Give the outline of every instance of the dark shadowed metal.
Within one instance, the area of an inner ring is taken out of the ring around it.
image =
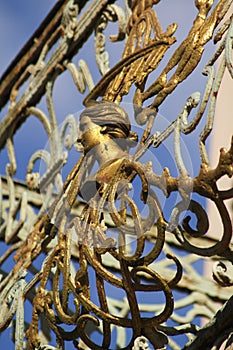
[[[156,13],[157,4],[163,5],[163,0],[109,1],[105,0],[81,1],[59,1],[1,78],[1,108],[7,103],[8,109],[0,124],[0,147],[8,152],[5,171],[0,178],[0,236],[2,243],[0,294],[0,329],[4,338],[8,327],[12,328],[11,336],[17,350],[26,349],[64,349],[67,342],[75,349],[139,349],[218,349],[225,342],[225,349],[232,348],[232,293],[233,279],[231,275],[233,259],[231,215],[224,202],[233,198],[233,189],[218,190],[218,181],[226,175],[231,178],[233,171],[233,143],[229,139],[229,148],[220,150],[219,161],[215,169],[210,168],[206,141],[213,128],[217,96],[225,71],[233,77],[232,56],[233,21],[229,14],[232,0],[195,0],[196,14],[185,39],[175,46],[177,23],[172,23],[164,31]],[[154,129],[160,117],[159,109],[199,65],[207,43],[213,40],[217,47],[203,70],[206,81],[204,93],[194,92],[179,103],[183,106],[179,115],[159,132]],[[32,153],[25,170],[26,180],[17,180],[17,169],[24,165],[22,159],[16,159],[15,136],[33,115],[41,122],[48,139],[48,146]],[[77,90],[77,97],[88,89],[83,101],[84,108],[78,119],[69,113],[59,129],[53,94],[58,78],[67,72]],[[184,159],[182,136],[194,134],[199,129],[200,168],[191,175]],[[153,155],[172,134],[174,141],[170,152],[176,168],[176,176],[166,163],[163,171],[157,173],[153,165]],[[104,32],[110,21],[119,23],[118,34],[110,37],[112,44],[124,40],[121,59],[110,67]],[[213,202],[222,224],[222,231],[216,239],[210,234],[208,214],[202,204],[195,198],[204,198]],[[98,82],[92,77],[81,51],[94,38],[96,66],[102,76]],[[213,263],[213,280],[203,276],[196,264],[207,260]],[[75,148],[77,161],[64,180],[62,175],[71,153]],[[167,217],[161,198],[165,201],[174,194],[178,196]],[[125,96],[130,96],[132,108],[130,113],[122,101]],[[199,315],[207,321],[201,330],[196,322]],[[45,164],[45,171],[35,170],[38,160]],[[37,104],[45,96],[46,109]],[[75,56],[79,57],[78,68],[73,61]],[[145,161],[144,155],[149,153],[152,158]],[[56,348],[50,344],[55,335]],[[195,218],[196,224],[192,223],[191,216]]]

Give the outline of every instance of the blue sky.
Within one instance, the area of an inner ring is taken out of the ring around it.
[[[1,50],[0,61],[0,76],[4,72],[12,60],[39,25],[44,18],[55,4],[56,0],[43,0],[39,1],[33,0],[14,0],[8,1],[0,0],[0,46]],[[177,44],[184,39],[189,30],[197,11],[194,5],[194,1],[180,0],[175,1],[163,0],[156,7],[157,13],[164,30],[170,24],[174,22],[180,23],[175,34],[177,38]],[[203,91],[206,78],[201,74],[205,60],[203,59],[195,73],[177,88],[172,95],[168,97],[164,104],[160,107],[160,114],[166,119],[171,122],[176,118],[182,108],[187,97],[192,93],[198,90]],[[83,97],[77,91],[73,83],[66,77],[70,74],[67,72],[60,76],[55,86],[54,93],[56,100],[56,112],[60,124],[67,114],[79,112],[82,107],[82,101]],[[97,82],[100,76],[95,67],[93,55],[89,53],[93,46],[93,42],[86,52],[84,49],[79,58],[85,59],[89,65],[94,81]],[[110,51],[110,64],[111,66],[121,57],[122,46],[119,44],[112,44],[107,47]],[[29,131],[37,124],[34,119],[24,126],[28,141],[37,137],[37,133],[32,136]],[[107,36],[116,33],[117,28],[112,26],[106,30]],[[6,106],[0,113],[0,120],[4,117],[7,111]],[[195,142],[192,137],[187,140],[190,145]],[[124,102],[131,102],[131,96],[127,96]],[[76,57],[73,61],[77,64],[78,59]],[[195,161],[199,162],[199,157],[197,153],[197,158]],[[170,54],[169,49],[165,61]]]
[[[39,0],[41,1],[33,0],[9,0],[11,1],[0,0],[0,46],[1,50],[0,61],[0,76],[3,72],[7,68],[11,61],[30,37],[35,30],[56,2],[55,0]]]
[[[6,69],[11,61],[37,28],[56,2],[55,0],[12,0],[8,1],[4,0],[0,0],[0,76]],[[161,0],[161,2],[157,7],[158,16],[164,29],[175,20],[180,24],[175,35],[179,41],[185,37],[196,14],[196,10],[193,4],[195,1],[179,0],[175,1],[167,0]],[[179,87],[172,97],[168,97],[167,101],[160,111],[164,120],[171,122],[176,118],[188,96],[195,91],[199,90],[202,92],[204,88],[205,78],[200,74],[204,66],[205,59],[203,59],[195,74]],[[80,109],[82,99],[70,79],[68,79],[68,72],[59,78],[54,94],[57,100],[56,110],[60,123],[70,113],[77,113]],[[19,154],[24,154],[24,159],[22,162],[17,175],[22,179],[25,175],[25,163],[29,156],[28,149],[35,140],[35,150],[42,136],[37,133],[37,122],[33,119],[24,126],[24,133],[17,135],[17,140],[19,147]],[[192,159],[193,165],[197,172],[199,168],[199,158],[197,146],[197,141],[198,133],[195,136],[185,140],[186,147]],[[97,81],[99,75],[95,70],[93,62],[94,59],[84,51],[85,58],[89,63],[95,81]],[[116,50],[112,44],[112,57],[110,53],[110,62],[111,64],[120,57],[121,52],[118,45]],[[0,154],[0,171],[4,169],[2,160],[6,159],[5,154]],[[6,108],[0,114],[0,120],[5,116]],[[130,102],[130,98],[126,98],[126,102]],[[194,144],[196,148],[196,152],[194,152]],[[75,63],[77,63],[77,58],[74,59]],[[45,144],[43,139],[42,146]],[[161,153],[161,160],[163,156]],[[211,50],[210,44],[209,49]]]

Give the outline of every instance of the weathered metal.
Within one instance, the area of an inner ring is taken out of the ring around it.
[[[3,76],[1,82],[2,106],[9,97],[8,113],[0,123],[0,146],[7,149],[9,158],[0,181],[0,235],[2,243],[0,294],[0,329],[3,334],[8,327],[13,327],[13,339],[16,349],[55,349],[50,343],[52,334],[56,336],[56,349],[65,349],[65,342],[71,342],[76,349],[111,349],[116,343],[116,348],[125,349],[171,348],[176,349],[203,349],[208,342],[208,349],[218,349],[227,339],[226,350],[232,346],[232,322],[231,311],[232,279],[228,274],[233,261],[231,216],[224,202],[233,197],[233,189],[218,190],[218,181],[225,176],[231,177],[233,172],[233,143],[220,151],[219,161],[215,169],[211,169],[205,143],[213,127],[217,95],[225,70],[232,76],[232,18],[225,19],[232,1],[195,0],[197,15],[185,40],[172,52],[177,24],[170,24],[164,33],[155,10],[159,1],[125,1],[125,9],[117,2],[104,0],[88,2],[69,1],[59,1],[32,38]],[[178,116],[158,133],[155,129],[159,108],[189,75],[193,74],[200,61],[206,45],[213,37],[219,45],[202,73],[208,78],[203,96],[198,92],[181,101],[182,109]],[[25,170],[26,180],[16,180],[14,175],[21,164],[15,157],[14,134],[32,115],[42,123],[48,138],[48,148],[32,153]],[[70,72],[78,93],[90,89],[84,100],[85,107],[77,121],[73,115],[67,115],[59,129],[54,104],[53,90],[58,77],[66,71]],[[195,128],[199,130],[200,169],[191,177],[184,158],[181,137],[194,133]],[[121,59],[111,69],[104,34],[108,21],[119,22],[119,31],[111,42],[126,39]],[[71,60],[91,37],[93,32],[95,36],[96,63],[102,77],[96,84],[82,56],[78,68]],[[156,173],[153,163],[153,152],[166,142],[172,134],[174,138],[171,153],[177,170],[175,176],[167,164],[161,173]],[[209,234],[208,214],[193,194],[206,198],[215,204],[223,229],[218,239]],[[213,262],[213,280],[206,278],[195,265],[206,259]],[[72,149],[76,149],[78,160],[64,181],[61,174],[69,159]],[[167,216],[162,202],[175,194],[179,194]],[[123,96],[132,94],[133,120],[122,100]],[[165,54],[168,58],[159,75],[148,87],[147,81],[163,62]],[[210,322],[202,329],[195,323],[198,316],[205,317]],[[35,167],[39,159],[47,166],[42,175]],[[45,94],[47,111],[37,105]],[[216,314],[217,302],[226,305]],[[196,221],[196,229],[191,223],[190,212]],[[149,161],[143,158],[150,150]],[[23,87],[23,93],[18,97],[18,90]],[[214,64],[220,62],[217,71]],[[146,105],[152,96],[153,101]]]

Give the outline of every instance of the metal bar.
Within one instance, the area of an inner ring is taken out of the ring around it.
[[[60,24],[63,12],[63,11],[69,0],[59,0],[55,5],[41,24],[28,41],[12,61],[9,66],[3,74],[0,79],[0,110],[6,104],[9,98],[12,87],[19,78],[27,66],[36,62],[38,58],[43,47],[52,34],[55,30]],[[80,11],[89,0],[80,0],[79,3],[79,9]],[[56,40],[59,36],[58,33],[54,40]]]
[[[0,150],[4,147],[6,140],[9,135],[10,131],[18,129],[22,123],[26,120],[27,116],[24,108],[37,104],[40,100],[44,93],[46,84],[49,80],[53,80],[57,76],[62,73],[62,67],[64,60],[69,59],[81,48],[83,44],[88,38],[93,30],[93,24],[99,17],[106,5],[110,3],[109,0],[95,0],[83,15],[77,21],[75,33],[73,42],[68,44],[67,40],[63,40],[57,49],[53,54],[49,60],[37,75],[32,78],[29,91],[28,88],[20,99],[4,118],[0,124]]]

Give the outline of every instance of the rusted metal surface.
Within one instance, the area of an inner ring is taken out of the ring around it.
[[[56,28],[59,28],[64,9],[67,4],[70,0],[59,0],[42,23],[12,62],[7,69],[2,75],[0,81],[0,92],[1,98],[0,105],[0,109],[6,104],[9,98],[12,88],[28,66],[36,64],[42,50],[43,46],[47,43],[48,39],[53,35],[53,39],[54,42],[58,40],[61,34]],[[81,11],[84,6],[89,0],[82,0],[78,2],[79,11]],[[53,42],[50,42],[51,47],[53,44]],[[54,35],[54,31],[57,35]]]
[[[107,0],[95,1],[90,6],[89,10],[85,13],[77,21],[75,16],[79,12],[79,7],[75,4],[77,12],[73,14],[71,8],[71,17],[74,16],[75,22],[71,27],[62,25],[61,20],[61,16],[64,11],[64,5],[67,4],[67,11],[69,11],[69,0],[65,3],[59,12],[58,18],[53,17],[55,22],[50,30],[44,29],[43,34],[46,33],[46,36],[40,38],[40,46],[38,43],[39,57],[32,52],[26,53],[26,57],[22,57],[23,62],[22,66],[14,68],[10,74],[15,75],[20,74],[20,78],[15,80],[14,87],[9,76],[6,88],[2,82],[3,88],[3,97],[8,95],[9,87],[11,90],[9,112],[1,122],[0,127],[0,149],[4,146],[7,137],[12,129],[17,130],[27,117],[26,108],[32,105],[36,105],[40,100],[44,93],[46,84],[49,80],[53,81],[64,69],[64,62],[73,56],[88,38],[93,29],[93,24],[97,19],[100,13],[108,2]],[[18,88],[30,77],[30,82],[28,87],[22,97],[17,102]],[[44,62],[49,51],[54,42],[61,38],[60,44],[51,57],[46,63]],[[34,62],[30,64],[30,55],[33,55]],[[69,18],[69,14],[66,16]]]
[[[34,45],[31,40],[18,56],[19,63],[14,69],[12,64],[2,78],[3,104],[10,95],[9,110],[0,123],[0,146],[8,150],[8,161],[5,165],[5,172],[0,179],[0,235],[4,251],[0,259],[1,270],[0,293],[0,329],[3,335],[8,327],[12,327],[15,349],[64,349],[67,342],[77,349],[162,349],[200,349],[208,343],[209,349],[217,349],[226,341],[226,350],[232,346],[232,319],[231,315],[233,283],[230,275],[233,261],[231,213],[226,209],[225,201],[233,198],[233,188],[218,190],[219,179],[233,174],[233,145],[229,139],[229,149],[221,149],[217,166],[213,170],[209,163],[206,141],[213,128],[217,95],[224,73],[228,71],[232,77],[232,18],[225,19],[232,1],[194,1],[197,12],[186,38],[173,49],[177,24],[171,24],[164,32],[156,12],[156,5],[161,1],[125,1],[124,6],[116,1],[90,1],[85,11],[80,11],[86,3],[69,0],[58,3],[33,37],[40,37]],[[199,65],[205,46],[213,38],[220,44],[205,66],[206,85],[203,94],[195,92],[180,101],[181,112],[160,131],[155,128],[160,117],[158,110]],[[14,135],[21,125],[33,116],[40,120],[48,139],[48,146],[32,153],[25,169],[26,181],[14,179],[18,167],[23,166],[15,155]],[[59,128],[53,94],[57,77],[68,71],[78,94],[89,90],[84,99],[85,108],[76,120],[75,115],[67,115]],[[190,174],[184,155],[182,137],[192,135],[197,129],[199,134],[200,168]],[[111,67],[106,45],[105,30],[109,22],[118,22],[119,30],[112,42],[125,39],[122,58]],[[102,76],[99,82],[95,82],[83,57],[79,55],[78,67],[71,60],[93,35],[95,39],[96,64]],[[222,224],[222,231],[216,239],[211,236],[208,217],[201,201],[202,197],[213,202]],[[167,164],[158,173],[155,167],[157,152],[172,135],[173,139],[169,150],[176,168],[175,172]],[[206,260],[213,262],[213,279],[203,276],[200,265]],[[62,172],[76,149],[76,162],[64,180]],[[166,55],[167,59],[157,78],[150,82],[151,74],[159,68]],[[132,96],[130,111],[121,99],[127,95]],[[201,316],[209,321],[201,330],[196,319]],[[46,110],[37,105],[42,96],[46,96]],[[38,161],[46,165],[44,170],[35,168]],[[173,195],[178,195],[167,209],[166,204]],[[226,306],[216,313],[217,302]],[[26,86],[19,97],[17,92],[26,81]],[[50,340],[55,335],[55,343]],[[214,67],[218,60],[219,68]]]

